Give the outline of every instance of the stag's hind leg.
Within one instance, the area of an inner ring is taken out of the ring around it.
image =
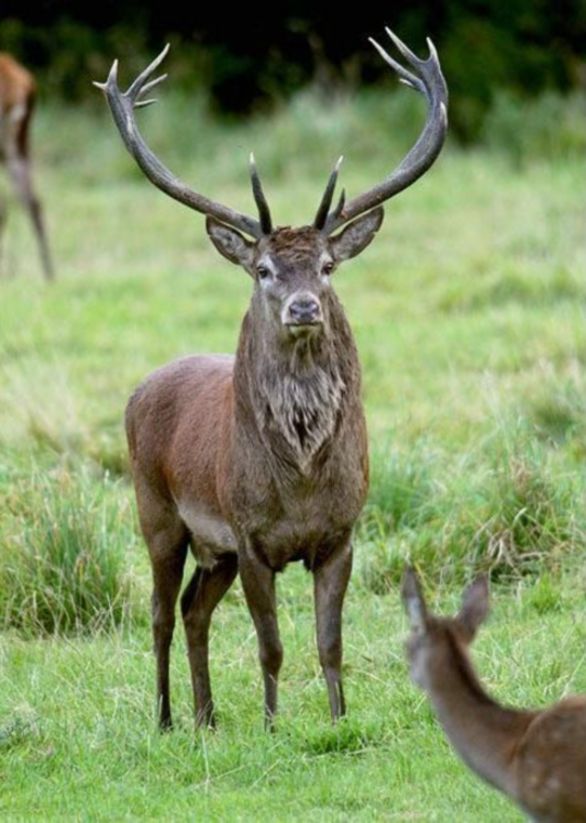
[[[153,582],[152,605],[152,622],[154,645],[157,667],[157,701],[159,725],[162,730],[171,728],[172,722],[170,703],[169,669],[171,643],[175,625],[175,608],[182,580],[189,539],[189,534],[172,503],[152,492],[148,486],[135,479],[136,492],[140,523],[149,551],[152,568]]]
[[[210,684],[208,660],[208,640],[211,617],[214,610],[236,577],[238,570],[237,554],[227,554],[220,557],[211,570],[197,567],[192,578],[181,597],[181,606],[186,634],[194,697],[196,721],[198,726],[215,726],[214,708]]]

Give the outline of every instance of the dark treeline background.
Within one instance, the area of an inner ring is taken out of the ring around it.
[[[425,54],[425,35],[430,35],[438,47],[451,90],[451,122],[456,133],[464,140],[475,139],[496,91],[505,89],[522,99],[545,90],[568,91],[586,86],[586,0],[440,0],[433,2],[399,0],[385,6],[384,14],[374,2],[346,8],[305,2],[282,3],[262,8],[254,4],[232,9],[221,3],[184,4],[171,0],[146,3],[135,0],[102,0],[98,3],[56,0],[2,0],[0,7],[0,48],[11,52],[40,75],[41,91],[73,101],[91,95],[89,78],[104,78],[113,56],[123,57],[128,77],[169,40],[173,43],[173,86],[205,89],[213,106],[221,113],[240,115],[275,104],[310,82],[329,94],[341,89],[376,83],[391,75],[365,39],[371,34],[385,43],[384,25],[390,25],[415,51]]]

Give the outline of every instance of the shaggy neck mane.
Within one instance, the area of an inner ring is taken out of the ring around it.
[[[286,355],[287,364],[266,360],[261,364],[257,374],[259,395],[258,413],[260,426],[265,426],[269,431],[278,430],[292,451],[300,465],[304,464],[333,436],[345,388],[339,365],[335,359],[319,357],[310,340],[301,340],[294,343],[291,351]]]
[[[285,452],[284,457],[304,472],[309,468],[312,459],[334,435],[343,401],[353,377],[352,363],[356,352],[344,317],[339,332],[334,330],[338,325],[332,323],[327,333],[284,342],[269,340],[261,334],[254,334],[255,323],[245,323],[246,329],[239,354],[246,359],[250,376],[247,394],[255,416],[257,426],[262,435],[271,439],[271,451]]]

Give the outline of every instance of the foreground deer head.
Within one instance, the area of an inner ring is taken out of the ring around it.
[[[347,202],[344,193],[331,209],[340,163],[333,170],[311,226],[275,228],[253,158],[250,176],[259,219],[247,217],[186,187],[155,157],[137,130],[134,109],[152,102],[142,96],[165,78],[150,79],[167,53],[167,48],[122,94],[118,88],[116,62],[103,89],[124,142],[148,178],[165,193],[207,216],[207,232],[220,253],[246,270],[254,280],[251,303],[242,324],[236,357],[198,356],[178,360],[152,374],[133,395],[127,407],[126,425],[141,528],[149,549],[153,571],[153,627],[157,665],[157,690],[160,726],[170,726],[169,652],[188,545],[196,558],[196,569],[181,598],[198,723],[212,724],[214,717],[208,669],[208,634],[212,612],[239,572],[257,634],[264,682],[266,723],[270,726],[277,707],[277,681],[282,659],[276,611],[275,574],[291,561],[300,559],[313,574],[318,648],[334,720],[346,711],[341,681],[341,611],[351,568],[351,531],[364,502],[368,480],[366,430],[360,394],[360,365],[348,322],[330,282],[337,264],[362,252],[378,230],[383,218],[382,203],[418,179],[438,155],[445,136],[447,91],[432,43],[428,60],[421,60],[388,32],[414,71],[406,70],[375,43],[376,48],[403,80],[428,100],[428,118],[420,138],[397,170],[371,189]]]
[[[53,279],[54,273],[45,228],[41,205],[33,189],[31,177],[31,163],[29,143],[29,130],[36,97],[36,84],[31,74],[8,54],[0,53],[0,158],[5,164],[14,189],[30,217],[38,243],[44,274],[47,280]]]
[[[535,820],[568,823],[586,821],[586,697],[569,697],[544,710],[515,710],[502,707],[485,692],[470,662],[467,649],[489,612],[488,582],[484,576],[478,579],[464,591],[460,612],[454,618],[439,618],[429,612],[416,573],[408,568],[403,579],[402,597],[411,625],[411,633],[406,645],[412,678],[429,696],[442,726],[455,749],[467,764],[485,780],[504,792]]]

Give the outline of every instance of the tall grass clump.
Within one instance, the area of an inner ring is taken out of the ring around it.
[[[436,481],[434,476],[435,466],[439,456],[423,444],[416,444],[404,451],[396,448],[382,449],[375,449],[371,456],[371,491],[362,521],[362,534],[366,537],[404,528],[420,526],[431,517]]]
[[[27,636],[39,635],[83,633],[120,626],[133,618],[131,580],[125,555],[135,539],[131,513],[119,486],[106,477],[95,480],[85,468],[74,473],[62,469],[43,475],[36,470],[29,476],[13,482],[6,496],[0,548],[0,628],[11,628]]]
[[[368,589],[378,594],[386,593],[400,578],[406,558],[410,555],[411,547],[437,518],[436,508],[442,493],[439,483],[440,472],[436,468],[443,458],[425,444],[411,444],[405,450],[397,447],[376,448],[371,455],[370,490],[368,499],[357,529],[357,541],[360,546],[360,561],[363,581]]]
[[[561,379],[545,374],[537,388],[526,401],[526,411],[535,426],[540,438],[545,442],[557,448],[566,447],[570,455],[578,459],[578,465],[583,465],[583,460],[586,455],[586,378],[582,373],[581,366],[578,363],[569,375],[565,375]]]
[[[413,563],[437,579],[460,582],[478,571],[488,571],[493,578],[512,578],[524,575],[558,574],[566,560],[586,555],[586,518],[582,480],[558,461],[556,453],[539,439],[537,430],[525,419],[510,418],[499,422],[491,436],[459,459],[414,449],[409,460],[392,452],[387,459],[374,464],[372,492],[358,528],[359,556],[362,583],[372,592],[383,594],[398,585],[406,562]]]
[[[453,526],[447,530],[448,545],[453,545],[473,567],[491,570],[493,577],[560,570],[563,559],[586,548],[586,535],[582,504],[583,490],[572,474],[556,462],[554,453],[538,441],[536,429],[523,419],[504,421],[481,451],[477,474],[469,483],[465,477],[459,477],[451,492],[468,504],[461,508]]]

